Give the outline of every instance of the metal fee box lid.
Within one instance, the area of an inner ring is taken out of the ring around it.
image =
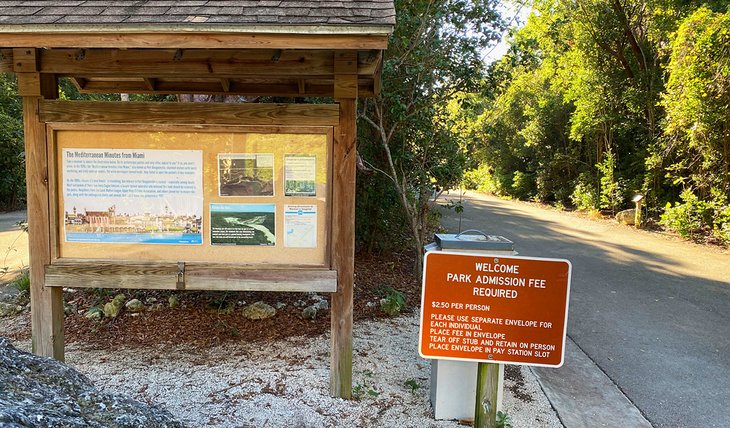
[[[493,235],[488,235],[480,231],[474,230],[469,230],[456,234],[434,234],[436,243],[443,249],[481,250],[494,251],[514,251],[514,246],[513,242],[501,236]]]

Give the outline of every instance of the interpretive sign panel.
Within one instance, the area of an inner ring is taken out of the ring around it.
[[[328,229],[331,222],[330,153],[332,146],[332,128],[198,127],[180,126],[160,127],[108,125],[52,124],[49,131],[54,147],[49,154],[50,186],[56,204],[52,208],[54,235],[53,250],[55,259],[85,259],[270,264],[329,267]]]
[[[317,209],[316,205],[286,205],[284,213],[285,217],[284,221],[285,229],[285,247],[308,248],[315,248],[317,244],[316,238],[317,222]]]
[[[425,256],[419,347],[422,357],[558,367],[563,364],[571,268],[568,260],[493,256],[458,253],[430,252]]]
[[[77,148],[64,148],[62,154],[64,209],[64,229],[66,242],[136,243],[149,244],[202,244],[201,232],[203,208],[202,150],[154,150],[142,149],[132,150]]]
[[[218,154],[219,174],[219,188],[220,196],[274,196],[274,158],[273,154]]]
[[[275,228],[275,204],[219,204],[210,205],[211,245],[276,245]]]
[[[284,159],[284,190],[286,196],[316,196],[316,156],[294,155],[286,155]]]

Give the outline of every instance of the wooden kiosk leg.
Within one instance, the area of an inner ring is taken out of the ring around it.
[[[51,357],[64,361],[64,314],[61,288],[45,287],[44,274],[45,266],[50,263],[51,255],[50,205],[48,184],[47,145],[46,125],[39,118],[39,104],[42,98],[50,99],[57,98],[58,88],[56,75],[17,72],[19,93],[23,98],[23,106],[25,141],[27,199],[30,264],[32,343],[33,352],[39,355]]]
[[[355,179],[356,167],[355,121],[356,109],[356,99],[340,99],[340,123],[334,130],[333,174],[334,188],[333,198],[332,257],[332,264],[338,275],[338,283],[337,292],[332,294],[331,327],[331,343],[330,392],[332,396],[348,399],[352,397],[352,336],[353,314],[354,252]]]

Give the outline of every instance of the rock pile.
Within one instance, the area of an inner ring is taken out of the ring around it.
[[[147,405],[123,396],[101,392],[82,374],[60,362],[20,351],[13,347],[6,338],[0,337],[0,426],[21,427],[100,427],[118,428],[147,427],[152,428],[183,427],[184,425],[174,419],[170,413],[160,407]]]

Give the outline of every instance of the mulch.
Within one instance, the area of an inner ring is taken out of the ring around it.
[[[317,335],[330,330],[329,310],[312,320],[302,317],[302,308],[315,302],[315,297],[308,293],[246,292],[188,292],[121,290],[78,289],[65,293],[64,300],[82,310],[95,306],[101,307],[119,293],[124,294],[128,300],[135,298],[143,302],[155,301],[159,309],[133,314],[122,310],[116,318],[90,319],[81,314],[70,315],[65,318],[65,343],[76,343],[92,348],[144,347],[157,344],[205,347],[241,341],[250,342],[276,340],[292,336]],[[421,285],[414,275],[414,257],[411,251],[378,254],[357,254],[355,261],[355,282],[353,315],[355,320],[375,319],[389,316],[380,309],[379,301],[392,289],[402,292],[406,298],[405,311],[413,311],[420,303]],[[279,308],[274,317],[262,320],[248,320],[241,314],[243,307],[258,300]],[[178,297],[180,304],[177,308],[169,308],[167,302],[172,293]],[[330,299],[325,292],[321,297]]]

